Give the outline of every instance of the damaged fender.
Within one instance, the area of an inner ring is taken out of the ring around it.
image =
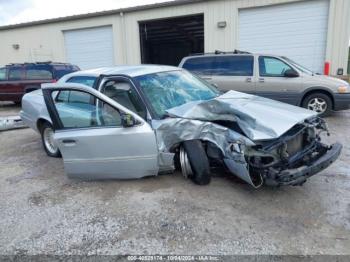
[[[215,144],[222,152],[225,158],[224,160],[230,170],[245,181],[255,187],[249,174],[248,165],[245,160],[243,150],[238,150],[236,149],[255,145],[251,140],[240,134],[226,127],[210,122],[206,122],[198,120],[194,120],[178,118],[169,118],[162,120],[152,120],[152,126],[155,130],[160,156],[163,156],[172,151],[175,145],[177,145],[184,141],[197,139]],[[159,157],[159,166],[170,165],[164,162],[164,157]]]

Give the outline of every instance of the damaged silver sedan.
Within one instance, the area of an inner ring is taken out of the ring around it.
[[[50,120],[45,125],[53,130],[48,136],[47,142],[59,150],[63,158],[66,172],[69,177],[88,179],[132,179],[172,172],[178,165],[185,177],[191,178],[195,183],[203,185],[210,183],[212,165],[221,165],[231,173],[257,188],[262,185],[276,186],[289,185],[302,185],[308,178],[326,168],[338,158],[342,148],[342,144],[325,145],[321,140],[320,133],[328,132],[326,123],[312,111],[268,99],[233,91],[221,94],[214,87],[184,70],[163,66],[132,66],[110,69],[98,74],[98,78],[93,88],[78,84],[64,83],[47,84],[43,86],[43,94]],[[22,119],[32,127],[37,125],[30,116],[32,108],[31,102],[33,98],[29,95],[23,99]],[[85,74],[84,71],[75,74]]]

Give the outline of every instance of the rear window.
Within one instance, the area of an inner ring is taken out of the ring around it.
[[[54,65],[54,75],[55,79],[59,79],[63,76],[69,73],[76,72],[74,71],[79,71],[79,68],[77,66],[71,65]]]
[[[58,95],[55,100],[57,102],[67,103],[71,103],[90,104],[91,102],[90,100],[92,96],[87,93],[78,91],[60,91]]]
[[[9,80],[22,80],[23,76],[23,68],[21,67],[13,67],[9,69],[9,77],[8,75]]]
[[[0,81],[4,81],[7,80],[6,75],[6,68],[0,68]]]
[[[186,60],[182,67],[194,73],[202,75],[210,75],[211,73],[213,61],[216,58],[214,57],[196,57],[194,58],[190,58]]]
[[[51,70],[49,66],[41,65],[32,65],[26,67],[26,79],[31,80],[48,80],[53,79],[53,76]]]
[[[195,58],[191,58],[185,61],[182,67],[194,73],[202,75],[235,76],[252,76],[253,74],[254,56],[227,56],[216,56]]]
[[[212,75],[233,76],[252,76],[253,74],[253,69],[254,57],[252,56],[217,56],[213,64]]]
[[[77,83],[86,85],[92,87],[94,86],[96,79],[96,77],[84,76],[74,76],[76,77],[72,77],[66,81],[72,83]]]

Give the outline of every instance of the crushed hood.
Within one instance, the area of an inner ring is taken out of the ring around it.
[[[254,141],[276,139],[282,135],[295,125],[302,122],[307,119],[317,116],[315,112],[273,100],[243,93],[234,91],[230,91],[218,97],[207,101],[198,101],[187,103],[181,106],[167,110],[168,114],[173,117],[196,120],[207,121],[231,121],[236,122],[248,138]]]

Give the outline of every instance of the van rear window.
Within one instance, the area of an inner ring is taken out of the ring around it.
[[[233,56],[217,56],[213,65],[212,75],[225,76],[253,76],[253,71],[254,57],[252,56],[242,56],[237,55]]]
[[[198,57],[190,58],[183,63],[183,68],[200,75],[206,75],[229,76],[252,76],[254,68],[254,56],[226,55],[223,56]]]
[[[213,61],[216,58],[212,57],[197,57],[193,58],[190,58],[186,60],[182,67],[187,70],[196,74],[203,75],[209,75],[211,74]]]

